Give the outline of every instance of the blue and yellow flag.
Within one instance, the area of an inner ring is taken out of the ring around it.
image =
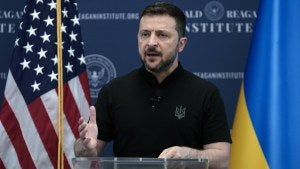
[[[276,169],[281,169],[285,168],[292,169],[300,167],[300,0],[261,0],[259,8],[258,15],[246,67],[244,80],[241,89],[234,122],[232,136],[233,141],[231,153],[230,169],[263,169],[267,168]]]

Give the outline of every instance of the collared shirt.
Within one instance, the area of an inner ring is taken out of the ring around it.
[[[143,67],[135,70],[123,77],[116,78],[102,88],[96,105],[97,115],[97,122],[99,130],[98,138],[105,141],[114,141],[113,147],[115,156],[120,157],[156,157],[166,148],[173,146],[185,146],[197,149],[202,149],[203,145],[216,142],[231,142],[227,120],[224,105],[218,89],[211,83],[198,77],[187,71],[180,65],[167,77],[160,84],[154,76]]]

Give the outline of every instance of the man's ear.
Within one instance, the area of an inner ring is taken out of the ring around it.
[[[181,37],[179,41],[178,48],[178,52],[182,52],[183,51],[185,46],[187,42],[187,37]]]

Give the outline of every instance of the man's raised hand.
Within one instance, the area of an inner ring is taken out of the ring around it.
[[[74,151],[76,156],[96,156],[97,154],[97,144],[98,140],[97,139],[98,133],[98,129],[96,121],[96,111],[94,106],[91,106],[90,109],[90,115],[89,122],[86,122],[82,116],[79,120],[78,132],[79,130],[79,136],[80,138],[76,140],[74,147]]]

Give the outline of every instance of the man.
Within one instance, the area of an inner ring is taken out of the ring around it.
[[[171,4],[161,2],[147,6],[141,15],[138,34],[138,45],[140,57],[143,64],[141,68],[133,71],[126,76],[117,78],[101,88],[96,105],[96,109],[92,106],[90,112],[90,119],[88,124],[82,117],[79,121],[79,128],[80,137],[76,142],[74,148],[76,156],[98,156],[108,141],[114,140],[114,155],[118,157],[148,157],[171,158],[207,158],[211,168],[227,168],[229,163],[230,145],[231,140],[226,117],[225,109],[218,89],[210,83],[183,69],[178,60],[178,54],[183,51],[186,44],[185,29],[186,22],[184,13],[177,7]]]

